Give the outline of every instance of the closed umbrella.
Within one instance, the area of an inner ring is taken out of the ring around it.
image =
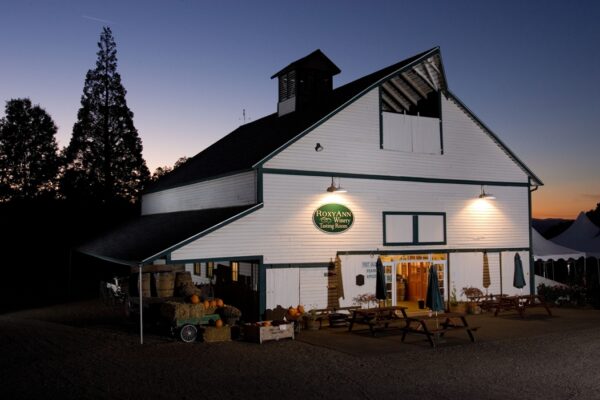
[[[438,278],[437,273],[435,268],[432,264],[429,269],[428,284],[427,288],[426,301],[426,306],[436,313],[439,311],[444,311],[444,304],[442,296],[440,290]]]
[[[517,288],[522,289],[526,284],[523,270],[522,263],[519,253],[516,253],[514,259],[514,273],[513,286]]]
[[[487,293],[487,288],[489,287],[491,283],[489,266],[489,262],[487,252],[483,252],[483,281],[482,283]]]
[[[379,256],[376,263],[376,291],[375,295],[378,300],[386,300],[386,292],[385,273],[383,264]]]
[[[337,283],[338,297],[344,299],[344,290],[342,276],[342,266],[340,257],[337,255],[335,261],[335,270]]]

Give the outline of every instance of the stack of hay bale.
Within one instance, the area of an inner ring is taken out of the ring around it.
[[[194,285],[191,275],[189,271],[182,271],[177,273],[175,279],[175,287],[176,293],[180,296],[187,298],[195,294],[201,297],[201,290]]]
[[[202,303],[197,304],[193,304],[173,302],[169,301],[162,304],[160,310],[161,316],[168,320],[177,320],[198,319],[204,317],[207,313],[207,311]]]

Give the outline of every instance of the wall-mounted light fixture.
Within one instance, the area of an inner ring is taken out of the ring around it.
[[[332,193],[347,193],[347,190],[343,188],[338,184],[338,186],[335,186],[334,179],[332,176],[331,180],[331,184],[326,190],[327,192]]]
[[[317,152],[321,152],[324,148],[323,147],[320,143],[316,143],[315,147],[315,151]]]
[[[485,192],[483,185],[481,185],[481,192],[479,196],[477,196],[481,199],[485,199],[492,200],[497,198],[493,195],[493,194]]]

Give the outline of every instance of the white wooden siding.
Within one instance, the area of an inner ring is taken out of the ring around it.
[[[285,308],[298,305],[300,299],[299,290],[300,276],[298,268],[278,268],[274,269],[266,269],[266,308],[273,309],[279,305]]]
[[[444,155],[423,154],[385,150],[380,149],[380,121],[378,88],[369,92],[275,156],[265,164],[266,168],[320,171],[331,171],[360,174],[421,177],[448,179],[527,182],[527,176],[519,166],[451,99],[442,98],[442,118]],[[317,152],[313,149],[318,141],[323,147],[323,151]]]
[[[256,175],[254,171],[242,173],[165,190],[158,192],[146,194],[142,197],[142,215],[204,209],[256,204]]]
[[[349,190],[346,194],[329,194],[324,191],[331,183],[329,177],[319,177],[264,174],[264,207],[205,236],[182,247],[172,253],[172,260],[206,259],[219,257],[263,255],[265,264],[280,263],[314,263],[327,262],[339,252],[348,251],[440,249],[502,248],[529,247],[528,208],[528,187],[497,186],[486,188],[496,196],[497,200],[482,200],[477,198],[480,192],[480,186],[449,184],[355,179],[342,179],[341,185]],[[382,211],[419,212],[446,212],[447,245],[403,246],[383,246]],[[320,205],[338,201],[350,208],[354,214],[354,224],[348,231],[337,234],[323,233],[316,228],[312,220],[313,213]]]
[[[299,304],[303,304],[306,310],[315,309],[327,308],[328,283],[327,272],[327,267],[321,267],[317,268],[314,267],[310,268],[300,268],[300,297]]]
[[[502,268],[500,265],[500,253],[496,252],[488,252],[488,258],[490,270],[490,287],[486,290],[483,286],[483,252],[467,253],[450,253],[450,259],[451,287],[456,288],[457,296],[459,300],[467,300],[461,294],[462,288],[470,286],[476,287],[480,289],[485,293],[494,294],[504,293],[510,295],[525,294],[529,294],[529,252],[524,251],[519,253],[521,257],[522,261],[525,278],[527,284],[523,290],[513,287],[514,267],[514,256],[515,252],[502,252]]]

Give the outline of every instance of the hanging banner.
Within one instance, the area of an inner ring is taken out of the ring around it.
[[[320,206],[313,214],[313,222],[318,229],[326,233],[340,233],[349,229],[352,225],[354,221],[354,217],[352,211],[344,205],[331,203]]]

